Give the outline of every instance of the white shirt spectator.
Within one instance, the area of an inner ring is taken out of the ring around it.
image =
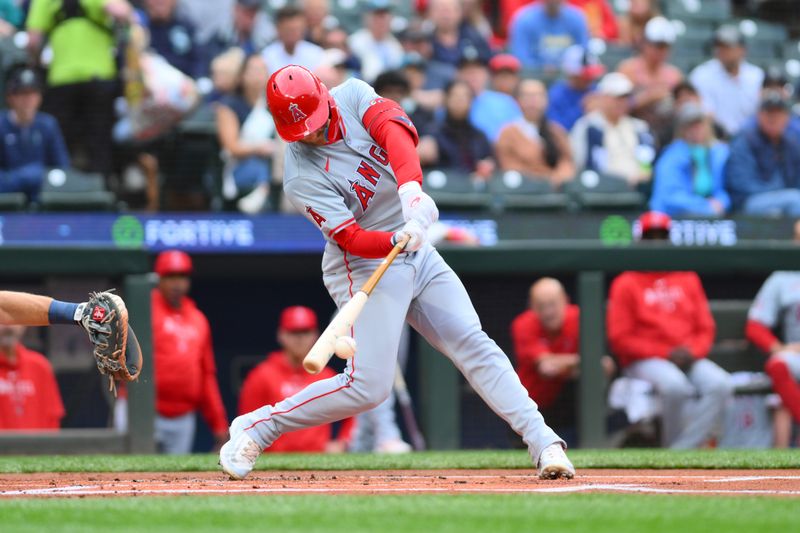
[[[714,58],[696,67],[692,72],[689,79],[699,92],[704,106],[714,117],[715,121],[721,125],[730,136],[735,135],[741,128],[757,111],[764,74],[762,69],[744,60],[740,65],[738,75],[734,77],[727,72],[719,60]]]
[[[399,68],[402,64],[404,53],[402,46],[396,38],[390,34],[385,39],[378,41],[367,28],[362,28],[351,35],[348,40],[348,46],[360,60],[362,66],[361,70],[364,81],[372,83],[378,75],[387,70]]]
[[[290,54],[285,48],[281,41],[276,41],[266,47],[261,53],[267,65],[270,76],[274,72],[285,66],[292,64],[299,65],[313,71],[319,66],[324,56],[322,48],[310,42],[302,40],[298,42],[295,48],[294,53]]]

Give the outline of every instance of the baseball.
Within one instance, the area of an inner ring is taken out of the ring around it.
[[[342,336],[337,338],[334,347],[334,352],[340,359],[349,359],[355,354],[356,348],[356,342],[351,336]]]

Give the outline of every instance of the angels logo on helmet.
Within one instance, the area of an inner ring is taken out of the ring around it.
[[[302,120],[307,118],[307,116],[303,111],[299,109],[297,103],[291,103],[288,108],[292,115],[293,121],[296,123]]]

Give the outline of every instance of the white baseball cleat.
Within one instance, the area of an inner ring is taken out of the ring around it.
[[[378,445],[375,450],[376,453],[385,454],[401,454],[410,453],[412,450],[412,446],[408,443],[400,439],[393,439],[382,442]]]
[[[576,473],[573,465],[566,455],[562,446],[560,443],[555,443],[548,446],[541,452],[538,463],[539,479],[572,479]]]
[[[219,463],[223,471],[229,475],[231,479],[240,480],[245,478],[253,469],[258,458],[262,451],[261,447],[251,438],[244,432],[245,422],[242,417],[238,417],[233,420],[229,429],[230,439],[220,448]]]

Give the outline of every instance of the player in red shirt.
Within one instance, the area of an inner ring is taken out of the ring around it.
[[[576,438],[576,379],[579,374],[579,307],[571,304],[561,283],[554,278],[542,278],[530,287],[530,308],[516,317],[511,326],[511,334],[514,345],[517,372],[523,385],[551,425],[559,430],[568,442]],[[606,375],[610,376],[616,369],[611,357],[603,356],[602,363]]]
[[[695,448],[707,443],[718,431],[723,420],[725,409],[733,390],[729,374],[707,358],[715,336],[715,326],[700,279],[695,272],[628,272],[619,275],[611,285],[607,317],[608,342],[627,376],[650,382],[662,399],[662,443],[674,448]],[[649,212],[640,217],[642,240],[668,240],[671,221],[665,213]]]
[[[570,304],[562,285],[554,278],[542,278],[532,285],[530,291],[530,308],[516,317],[511,326],[511,333],[515,352],[517,372],[523,385],[551,425],[565,435],[564,428],[575,426],[575,406],[573,389],[565,386],[577,377],[579,362],[578,348],[579,312],[578,306]]]
[[[217,380],[210,328],[207,319],[188,296],[192,266],[191,258],[182,251],[171,250],[160,253],[156,260],[155,270],[159,277],[158,287],[152,291],[152,321],[154,374],[156,393],[156,441],[160,450],[166,453],[190,453],[194,441],[196,414],[198,409],[213,432],[217,449],[227,440],[227,416],[222,402]]]
[[[244,414],[267,404],[273,404],[298,392],[311,383],[335,376],[335,372],[327,367],[318,374],[312,375],[303,370],[302,361],[319,336],[317,316],[310,308],[299,306],[287,307],[282,313],[277,335],[281,350],[270,353],[267,358],[250,372],[244,382],[239,399],[239,414]],[[327,424],[308,428],[284,434],[265,450],[271,452],[342,452],[346,450],[355,420],[351,417],[342,421],[339,433],[336,439],[332,439],[332,424]]]
[[[44,356],[23,346],[20,342],[25,330],[23,326],[1,325],[0,330],[0,430],[58,430],[65,411],[56,381],[49,362]]]

